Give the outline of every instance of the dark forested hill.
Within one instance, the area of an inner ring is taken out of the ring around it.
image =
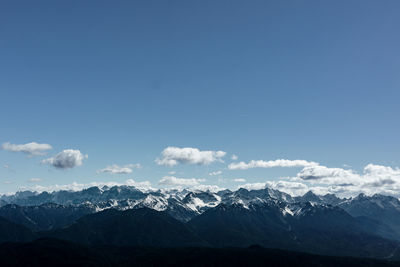
[[[319,266],[334,267],[389,267],[400,266],[399,262],[370,259],[325,256],[281,250],[263,248],[256,246],[245,248],[214,248],[196,247],[174,248],[136,247],[98,246],[86,246],[59,240],[49,239],[42,239],[28,243],[7,243],[0,245],[1,266],[108,266],[247,266],[254,266],[287,267],[300,266],[315,267]]]
[[[16,224],[5,219],[0,217],[0,243],[7,242],[21,242],[33,240],[36,236],[32,231],[22,225]]]

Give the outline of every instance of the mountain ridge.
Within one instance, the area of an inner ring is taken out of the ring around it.
[[[62,191],[39,193],[26,191],[0,198],[6,204],[0,207],[0,216],[14,224],[21,224],[32,232],[32,237],[54,237],[89,245],[96,243],[108,245],[136,245],[188,246],[241,247],[256,244],[266,247],[277,248],[337,255],[385,257],[391,255],[398,256],[396,251],[400,241],[400,229],[396,226],[400,219],[400,201],[392,197],[380,195],[367,196],[363,195],[348,199],[342,199],[330,194],[320,196],[308,191],[304,196],[294,196],[269,188],[255,190],[239,189],[235,191],[227,190],[217,192],[194,190],[144,191],[130,186],[99,188],[94,187],[75,192]],[[187,237],[181,240],[175,236]]]

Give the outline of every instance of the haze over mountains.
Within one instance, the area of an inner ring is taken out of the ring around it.
[[[250,191],[242,188],[236,191],[224,190],[219,192],[182,190],[143,191],[131,186],[93,187],[80,191],[33,192],[27,191],[1,197],[0,218],[0,241],[28,241],[40,238],[56,238],[86,245],[138,246],[179,247],[247,247],[253,245],[331,255],[400,259],[398,248],[400,244],[400,201],[393,197],[381,195],[366,196],[362,195],[348,199],[342,199],[332,195],[319,196],[311,192],[299,197],[293,197],[288,194],[268,188]]]

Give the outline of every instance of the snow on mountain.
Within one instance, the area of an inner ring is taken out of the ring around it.
[[[194,211],[200,214],[201,213],[206,209],[215,207],[219,204],[221,203],[221,197],[214,193],[208,192],[189,192],[182,201],[185,205]]]
[[[217,192],[185,189],[181,190],[173,189],[163,189],[144,192],[132,186],[117,186],[109,187],[105,186],[101,188],[92,187],[79,191],[68,191],[64,190],[52,192],[44,192],[40,193],[28,191],[18,192],[14,195],[0,196],[1,207],[8,204],[15,204],[21,206],[37,206],[49,203],[68,206],[85,207],[95,212],[112,208],[123,210],[145,207],[160,211],[164,211],[182,221],[187,221],[209,209],[214,208],[222,204],[240,206],[248,209],[254,207],[275,207],[280,210],[283,216],[300,216],[306,212],[310,212],[319,208],[327,209],[331,206],[336,206],[345,210],[354,217],[364,216],[376,220],[376,216],[392,217],[393,224],[398,223],[400,226],[400,202],[397,198],[379,195],[370,196],[360,195],[351,199],[341,199],[331,193],[323,196],[317,195],[311,191],[302,196],[294,197],[280,191],[269,188],[254,190],[248,190],[243,188],[233,191],[227,189]],[[400,237],[400,227],[395,227],[399,232]]]

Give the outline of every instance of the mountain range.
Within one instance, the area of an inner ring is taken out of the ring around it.
[[[241,188],[235,191],[225,190],[217,192],[193,190],[171,190],[143,191],[131,186],[93,187],[80,191],[31,192],[26,191],[0,197],[0,242],[24,242],[42,238],[55,238],[86,245],[173,247],[246,247],[257,245],[268,248],[274,248],[330,255],[400,259],[400,202],[397,198],[381,195],[366,196],[362,194],[353,198],[340,198],[331,194],[320,196],[310,191],[304,195],[295,197],[280,191],[269,188],[257,190],[248,190]]]

